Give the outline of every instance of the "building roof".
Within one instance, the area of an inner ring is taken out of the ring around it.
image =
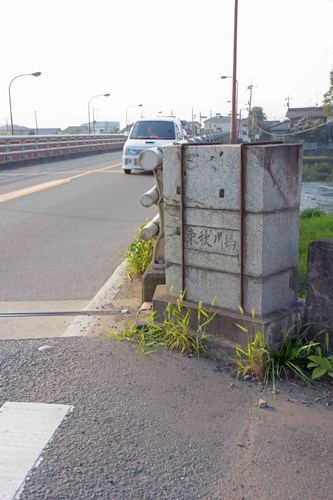
[[[62,133],[79,134],[80,134],[82,133],[82,129],[81,125],[76,125],[78,126],[69,126],[66,128],[62,130]]]
[[[312,118],[324,118],[324,112],[323,107],[304,107],[300,108],[288,108],[286,115],[287,118],[291,119],[295,119],[304,117],[304,116]]]
[[[265,121],[265,127],[267,123],[269,126],[269,131],[274,132],[285,132],[290,130],[290,122],[287,120],[286,120],[282,122],[274,122],[274,124],[270,126],[270,122]]]
[[[224,124],[229,124],[231,121],[231,117],[229,116],[215,116],[204,120],[204,124],[208,123],[221,124],[226,123]]]
[[[16,130],[27,131],[32,130],[31,128],[23,126],[18,126],[20,125],[13,124],[13,128]],[[11,126],[8,124],[4,125],[2,125],[0,126],[0,130],[6,130],[10,128]]]

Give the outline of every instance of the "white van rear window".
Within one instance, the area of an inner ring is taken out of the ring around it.
[[[146,121],[140,121],[135,124],[130,135],[130,139],[146,139],[150,138],[175,140],[175,129],[173,121],[160,121],[148,120]]]

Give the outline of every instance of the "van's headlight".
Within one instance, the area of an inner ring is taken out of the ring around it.
[[[136,149],[132,148],[125,148],[125,155],[130,156],[137,155],[138,153]]]

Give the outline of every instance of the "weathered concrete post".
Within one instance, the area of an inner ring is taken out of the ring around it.
[[[311,324],[310,330],[313,335],[317,334],[320,330],[324,329],[329,333],[330,347],[332,351],[333,345],[333,240],[317,240],[310,244],[308,250],[307,287],[307,294],[304,318],[304,322]]]
[[[158,206],[158,214],[141,230],[140,235],[142,239],[147,240],[155,238],[152,261],[151,264],[142,277],[142,302],[151,302],[157,285],[165,283],[165,246],[164,223],[163,185],[163,171],[162,167],[163,155],[161,148],[152,148],[141,152],[139,158],[140,164],[146,170],[153,171],[156,182],[156,185],[141,197],[140,202],[144,207],[150,207],[155,204]]]
[[[217,329],[224,336],[235,338],[235,321],[240,321],[238,314],[240,304],[246,313],[246,319],[251,321],[251,310],[255,312],[260,329],[265,332],[270,342],[274,342],[281,333],[281,329],[293,323],[299,310],[297,299],[298,231],[302,165],[301,146],[277,144],[232,146],[228,145],[187,144],[164,147],[163,168],[165,231],[166,286],[164,290],[158,287],[154,307],[159,307],[157,302],[177,297],[181,291],[186,290],[186,300],[194,304],[200,301],[209,307],[215,296],[221,321]]]

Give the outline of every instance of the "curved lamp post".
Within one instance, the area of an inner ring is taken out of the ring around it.
[[[235,80],[236,88],[236,98],[233,91],[232,99],[231,103],[232,103],[231,128],[230,135],[230,143],[233,144],[237,143],[238,135],[237,119],[238,97],[238,82],[239,81]],[[233,76],[221,76],[221,79],[225,79],[229,78],[233,80]]]
[[[141,104],[136,104],[138,105],[130,105],[126,110],[126,128],[128,124],[128,110],[133,107],[140,107],[144,106]]]
[[[102,94],[93,96],[89,99],[88,104],[88,133],[91,134],[90,117],[90,103],[92,100],[93,99],[99,97],[106,97],[110,96],[110,93],[105,93],[107,94]]]
[[[18,75],[13,78],[10,82],[8,89],[9,97],[10,119],[11,121],[11,132],[13,136],[14,134],[14,129],[12,111],[11,92],[11,88],[12,82],[16,79],[20,77],[29,76],[39,77],[41,74],[41,72],[33,72],[35,73],[24,74]]]

